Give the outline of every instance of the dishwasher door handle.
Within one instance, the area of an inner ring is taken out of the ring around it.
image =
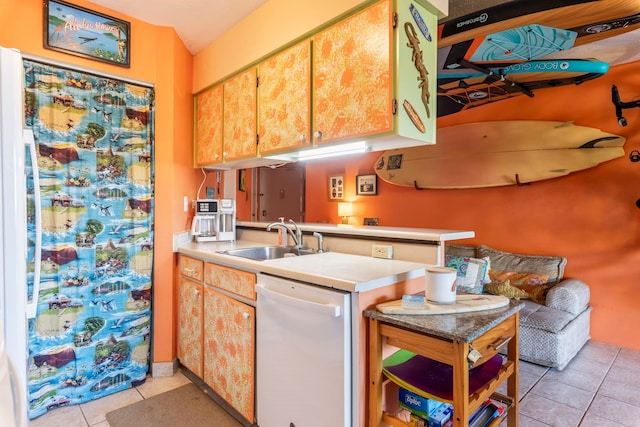
[[[341,317],[341,306],[333,304],[326,304],[298,298],[278,292],[272,289],[265,287],[265,285],[258,283],[256,286],[256,290],[257,294],[294,307],[303,310],[309,310],[318,313],[327,314],[333,317],[337,318]]]

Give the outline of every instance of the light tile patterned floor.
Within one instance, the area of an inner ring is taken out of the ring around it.
[[[519,427],[599,427],[640,426],[640,352],[596,342],[589,342],[562,372],[525,362],[520,363],[520,406]],[[172,377],[160,378],[150,378],[141,386],[85,404],[60,408],[31,421],[28,427],[110,427],[105,418],[106,413],[113,410],[183,385],[191,381],[179,372]],[[504,421],[500,427],[506,426]]]

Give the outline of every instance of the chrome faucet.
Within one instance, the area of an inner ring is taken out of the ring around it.
[[[280,222],[276,222],[272,223],[267,226],[267,231],[271,231],[273,227],[277,228],[281,228],[284,232],[290,234],[294,242],[294,246],[298,248],[302,247],[302,232],[294,221],[290,220],[294,227],[295,227],[295,231],[288,225],[284,223],[284,217],[279,217]]]
[[[321,233],[317,232],[313,232],[313,238],[314,236],[317,240],[318,249],[317,251],[318,253],[322,253],[324,252],[323,245],[323,237]]]

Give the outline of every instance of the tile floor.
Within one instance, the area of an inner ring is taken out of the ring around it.
[[[521,361],[519,378],[520,394],[520,406],[519,427],[544,427],[548,426],[567,427],[595,427],[640,426],[640,352],[596,342],[589,342],[562,372]],[[179,372],[171,377],[149,379],[141,386],[84,404],[56,409],[30,422],[28,427],[110,427],[105,417],[106,413],[185,384],[191,380]],[[507,426],[505,421],[500,426]]]

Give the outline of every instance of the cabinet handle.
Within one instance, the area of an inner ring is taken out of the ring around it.
[[[500,337],[495,341],[491,344],[488,345],[488,348],[491,348],[497,351],[498,351],[505,345],[510,342],[510,341],[512,337]]]
[[[306,137],[303,133],[301,136],[300,134],[299,140],[301,143],[305,143],[306,141]]]
[[[200,295],[200,294],[199,290],[195,289],[197,290],[194,290],[194,295],[195,297],[199,297]]]
[[[244,312],[243,311],[242,316],[244,319],[248,319],[250,318],[250,314],[248,312]]]
[[[193,273],[195,270],[196,269],[192,267],[190,268],[186,267],[182,270],[184,270],[184,272],[189,273]]]
[[[316,140],[320,140],[322,137],[322,132],[320,131],[316,131],[314,134],[314,136]]]
[[[217,159],[215,160],[219,159],[220,155],[216,153],[214,156],[214,159]]]
[[[227,156],[227,152],[223,152],[223,157],[226,158]]]

